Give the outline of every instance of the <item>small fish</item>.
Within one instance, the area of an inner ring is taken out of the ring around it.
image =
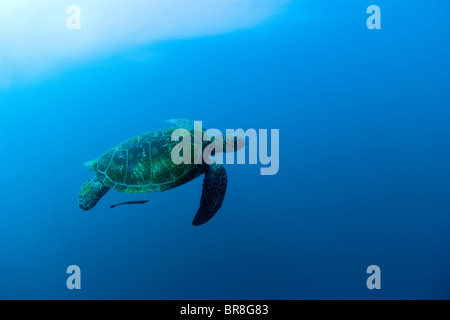
[[[138,204],[144,204],[150,201],[148,200],[141,200],[139,201],[131,201],[120,203],[115,205],[111,205],[110,207],[111,209],[121,205]]]

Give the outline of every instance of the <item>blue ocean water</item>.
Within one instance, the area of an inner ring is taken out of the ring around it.
[[[450,299],[450,124],[449,1],[430,0],[424,3],[404,1],[310,1],[290,1],[276,14],[251,27],[215,35],[154,42],[54,70],[33,81],[18,81],[0,90],[1,193],[0,236],[0,299]],[[92,211],[82,212],[76,204],[81,185],[93,175],[82,164],[132,136],[166,126],[164,120],[174,118],[202,120],[205,126],[224,130],[228,128],[280,129],[280,170],[275,176],[260,176],[260,165],[227,165],[228,187],[223,207],[211,221],[199,228],[191,225],[201,197],[202,178],[161,194],[130,195],[110,191]],[[374,3],[382,9],[382,30],[368,30],[366,8]],[[82,273],[82,290],[68,290],[66,268],[78,264]],[[381,290],[368,290],[366,268],[377,264],[381,270]],[[146,205],[108,208],[113,203],[144,199],[151,200]]]

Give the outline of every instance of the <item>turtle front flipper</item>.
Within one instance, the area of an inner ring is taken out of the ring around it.
[[[206,168],[200,207],[193,221],[193,226],[198,226],[204,224],[212,218],[220,208],[223,202],[225,195],[227,184],[227,176],[224,166],[215,163],[211,165],[205,165]]]
[[[110,189],[110,188],[104,185],[104,184],[97,180],[89,179],[91,180],[86,181],[82,187],[80,191],[79,198],[79,207],[83,210],[87,211],[93,208],[98,202]]]

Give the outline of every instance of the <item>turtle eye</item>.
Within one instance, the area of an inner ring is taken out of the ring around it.
[[[235,135],[234,142],[235,146],[235,150],[237,151],[241,149],[245,146],[245,138],[240,137],[236,136]]]

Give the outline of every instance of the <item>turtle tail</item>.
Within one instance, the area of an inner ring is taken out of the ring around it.
[[[86,181],[82,187],[79,194],[79,206],[81,210],[87,211],[93,208],[104,195],[108,192],[110,188],[104,185],[104,184],[97,180],[89,179],[91,180]]]

